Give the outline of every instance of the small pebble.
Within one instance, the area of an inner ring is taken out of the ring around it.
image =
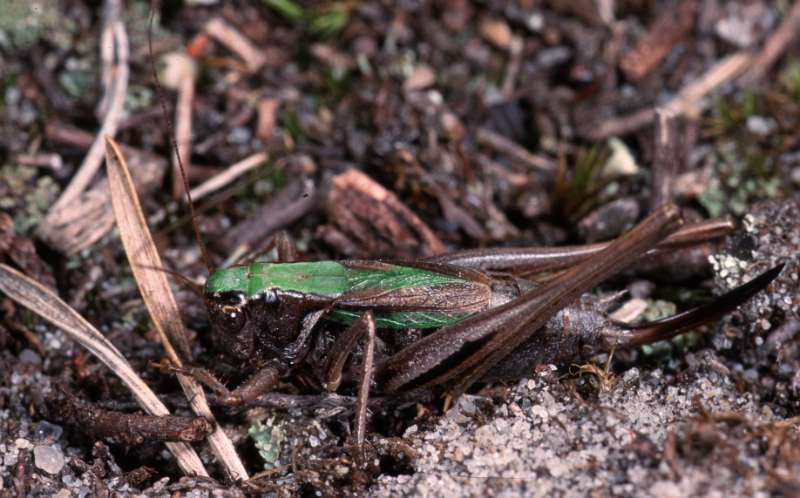
[[[63,433],[63,428],[59,426],[43,420],[37,423],[34,433],[35,439],[40,442],[48,443],[52,443],[58,440]]]
[[[792,181],[795,185],[800,185],[800,167],[796,167],[792,169],[790,173],[790,177]]]
[[[34,449],[34,461],[36,467],[50,474],[54,475],[59,473],[65,465],[65,459],[61,450],[55,446],[37,445]]]
[[[511,44],[513,36],[513,33],[509,25],[503,19],[485,18],[481,20],[479,27],[479,32],[484,39],[498,48],[507,49]]]
[[[23,349],[20,353],[18,359],[20,363],[36,365],[41,365],[41,357],[37,353],[30,349]]]
[[[22,450],[29,449],[33,446],[31,442],[26,439],[22,438],[17,438],[15,441],[15,447]]]
[[[623,380],[624,384],[631,384],[639,380],[639,372],[638,368],[634,367],[629,369],[625,372],[623,376]]]
[[[776,127],[775,121],[771,119],[758,116],[751,116],[747,118],[746,124],[748,131],[754,134],[762,136],[766,136],[772,133]]]

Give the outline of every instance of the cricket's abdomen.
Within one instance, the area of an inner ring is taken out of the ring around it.
[[[459,269],[446,265],[392,264],[370,261],[322,261],[293,263],[257,263],[220,270],[211,275],[206,284],[206,293],[241,292],[248,298],[254,298],[270,290],[289,291],[332,299],[334,308],[328,318],[349,324],[365,310],[373,310],[377,327],[392,328],[435,328],[454,323],[489,307],[491,299],[490,281],[482,273]]]

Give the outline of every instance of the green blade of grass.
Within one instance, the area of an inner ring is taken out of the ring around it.
[[[265,4],[288,19],[294,22],[302,22],[307,15],[301,6],[291,0],[265,0]]]

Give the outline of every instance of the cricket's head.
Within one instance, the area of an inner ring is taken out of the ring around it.
[[[211,328],[211,338],[218,350],[233,360],[243,362],[245,367],[257,367],[265,362],[275,360],[289,367],[295,360],[301,347],[296,342],[300,334],[302,319],[308,311],[301,297],[279,289],[259,287],[255,290],[251,266],[239,266],[214,271],[206,282],[204,296]]]
[[[211,339],[216,347],[227,356],[238,361],[249,362],[255,359],[256,336],[247,325],[248,321],[247,298],[243,293],[235,292],[210,293],[206,293],[205,298],[211,329]]]
[[[247,283],[247,266],[222,269],[213,272],[207,280],[204,290],[204,299],[208,313],[211,330],[211,339],[218,350],[233,360],[249,363],[256,360],[257,352],[257,334],[254,329]]]

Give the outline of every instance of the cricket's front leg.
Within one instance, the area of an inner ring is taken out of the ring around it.
[[[375,322],[371,310],[363,314],[337,339],[328,355],[325,368],[322,375],[322,383],[324,388],[331,392],[335,391],[341,383],[342,371],[347,360],[354,349],[357,341],[363,337],[364,341],[363,359],[361,368],[355,414],[353,438],[357,447],[361,448],[364,444],[367,420],[367,405],[374,366],[375,330]]]
[[[278,383],[280,377],[280,373],[279,369],[273,366],[266,366],[257,372],[241,385],[234,390],[220,393],[218,403],[224,406],[233,407],[241,406],[259,397],[272,391]]]
[[[308,313],[302,320],[302,325],[300,333],[293,343],[284,348],[282,358],[273,360],[259,370],[244,383],[231,392],[223,393],[219,400],[220,404],[228,406],[240,406],[255,400],[259,397],[272,391],[282,376],[291,370],[296,363],[305,355],[312,332],[327,311],[323,309]],[[294,321],[290,316],[285,315],[288,322]]]
[[[271,365],[263,368],[253,375],[243,384],[232,392],[206,368],[198,366],[185,366],[181,368],[172,367],[170,370],[175,373],[191,376],[217,395],[216,404],[232,407],[239,406],[264,394],[273,390],[279,379],[279,370]]]

